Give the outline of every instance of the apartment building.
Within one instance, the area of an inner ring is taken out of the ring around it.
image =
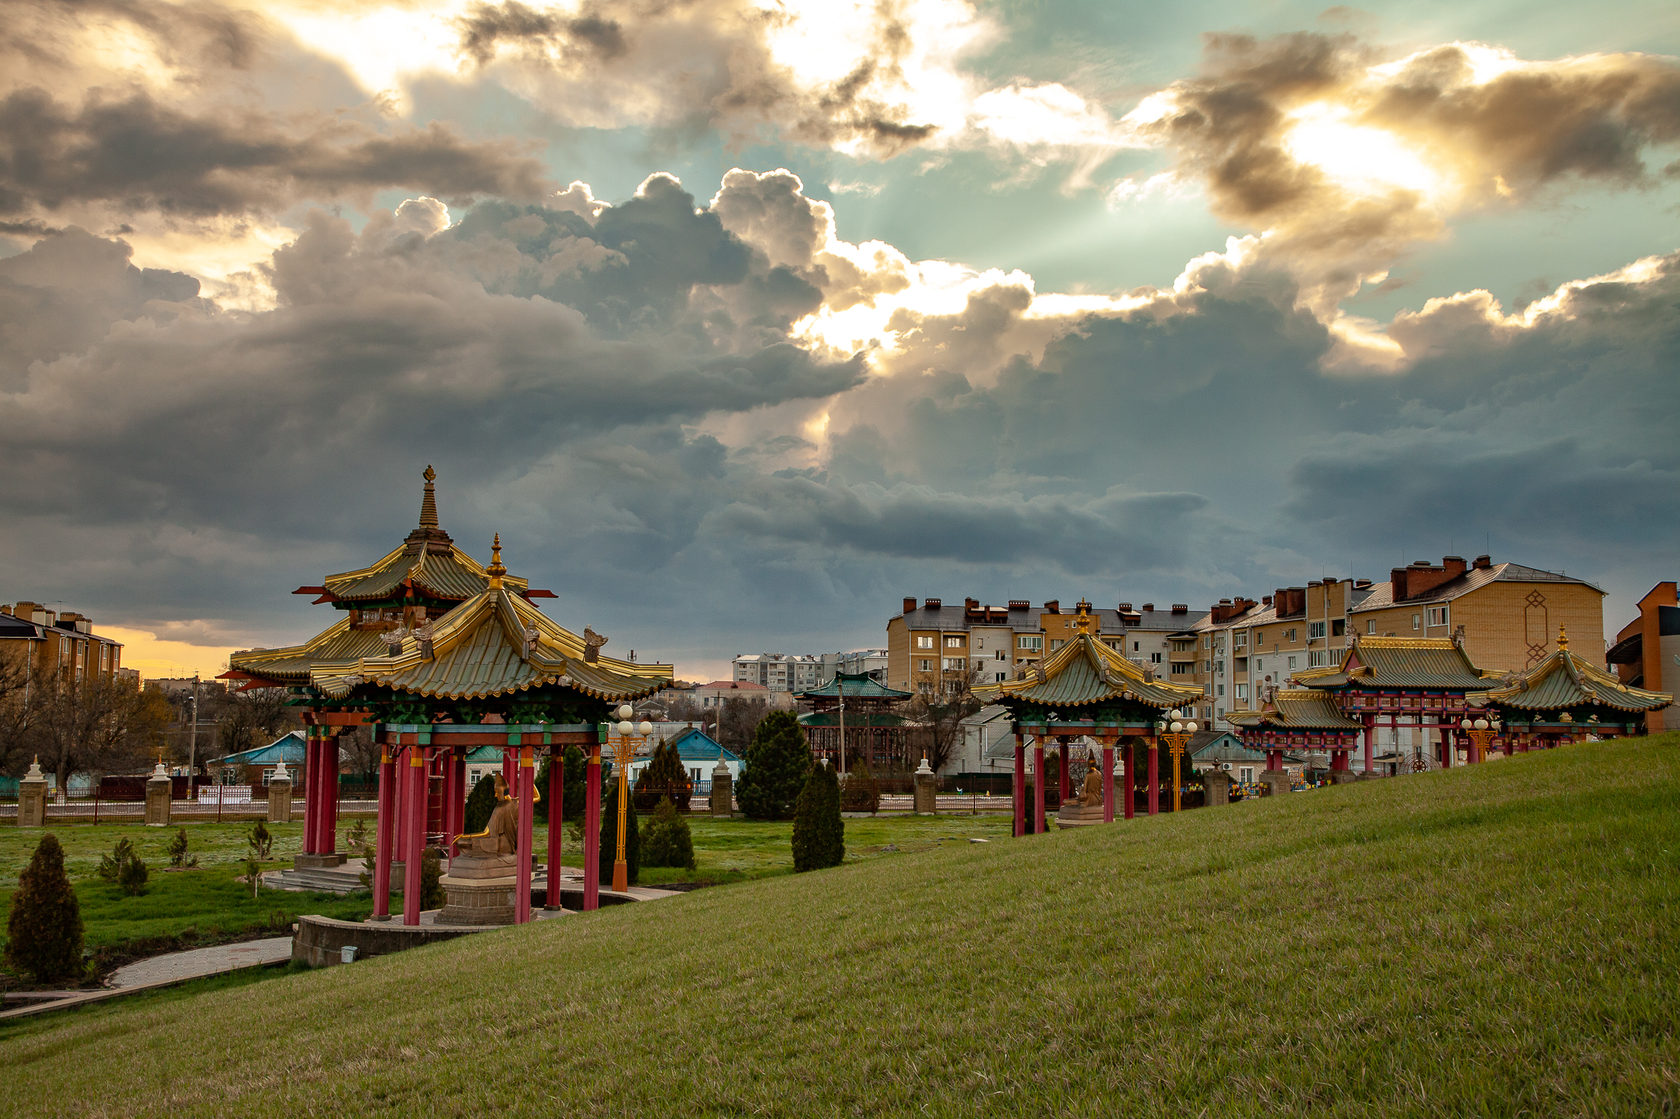
[[[796,693],[819,688],[841,672],[883,680],[887,666],[887,650],[878,648],[809,655],[789,655],[781,653],[740,654],[732,659],[734,681],[757,684],[769,690]]]
[[[1220,726],[1227,712],[1255,708],[1271,690],[1283,686],[1296,671],[1338,664],[1347,643],[1349,609],[1371,591],[1371,582],[1331,576],[1301,586],[1280,588],[1258,601],[1244,597],[1220,600],[1190,633],[1177,637],[1174,665],[1191,665],[1190,672],[1172,675],[1173,681],[1200,684],[1206,697],[1199,715],[1209,725]]]
[[[1676,692],[1674,682],[1680,678],[1680,599],[1675,581],[1664,581],[1655,585],[1637,604],[1638,616],[1620,630],[1606,657],[1607,663],[1624,685],[1650,690]],[[1647,715],[1647,727],[1653,733],[1680,727],[1680,704],[1673,704]]]
[[[94,633],[91,618],[76,612],[51,610],[40,604],[26,601],[0,607],[0,657],[28,664],[32,672],[42,677],[53,671],[77,681],[93,675],[115,676],[120,668],[122,644]]]
[[[951,694],[973,684],[990,684],[1012,678],[1071,639],[1077,628],[1077,606],[1064,609],[1058,599],[1035,606],[1027,600],[1010,600],[1005,606],[984,605],[970,597],[960,605],[945,605],[942,599],[904,597],[901,613],[887,623],[886,682],[889,687],[929,696]],[[1091,608],[1100,640],[1165,680],[1169,678],[1171,635],[1187,631],[1201,618],[1182,603],[1158,611],[1153,603],[1120,602],[1113,608]]]

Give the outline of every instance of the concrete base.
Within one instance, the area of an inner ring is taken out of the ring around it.
[[[1202,774],[1204,786],[1206,806],[1224,806],[1230,803],[1231,778],[1228,772],[1221,770],[1209,770]]]
[[[445,891],[446,903],[436,919],[437,924],[455,926],[490,926],[511,924],[515,922],[516,861],[513,855],[460,855],[453,860],[449,873],[442,876],[440,882]]]
[[[1332,770],[1329,774],[1329,784],[1336,785],[1353,783],[1359,780],[1359,776],[1350,770]]]
[[[1259,782],[1265,790],[1264,795],[1269,796],[1287,794],[1292,791],[1291,781],[1287,772],[1267,770],[1262,772],[1259,776]]]
[[[1054,818],[1059,828],[1070,828],[1104,823],[1104,808],[1099,804],[1086,806],[1076,805],[1070,802],[1058,810]]]
[[[732,815],[732,778],[726,770],[723,774],[714,773],[709,805],[710,814],[716,818],[726,818]]]
[[[917,774],[915,778],[913,797],[914,812],[918,815],[937,815],[937,791],[936,778],[931,774]]]
[[[170,824],[171,814],[171,782],[167,777],[151,779],[147,782],[145,792],[145,825],[152,827],[166,827]]]
[[[343,946],[356,946],[358,959],[383,955],[484,930],[462,927],[439,927],[435,925],[406,926],[388,923],[374,924],[336,920],[314,915],[301,917],[293,937],[292,961],[315,967],[341,964]]]
[[[26,780],[19,783],[19,807],[16,822],[18,827],[41,828],[46,825],[47,786],[44,782]]]
[[[336,853],[326,854],[299,854],[294,857],[294,868],[299,869],[312,868],[335,867],[342,865],[348,860],[346,854]]]
[[[269,787],[267,806],[268,810],[267,817],[268,822],[289,822],[291,817],[292,791],[291,781],[273,780]]]

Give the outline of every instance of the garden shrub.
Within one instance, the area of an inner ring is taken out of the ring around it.
[[[662,740],[655,749],[649,763],[638,776],[633,789],[633,802],[639,810],[650,810],[656,808],[661,799],[670,799],[679,811],[687,812],[690,804],[691,781],[674,744]]]
[[[54,834],[43,835],[12,896],[7,926],[9,942],[6,954],[13,965],[42,983],[80,978],[82,971],[83,928],[77,898],[64,869],[63,849]]]
[[[476,783],[467,799],[464,811],[463,834],[477,834],[485,829],[496,806],[495,785],[495,774],[485,774]]]
[[[125,894],[136,895],[143,893],[149,873],[130,839],[124,837],[117,840],[112,852],[102,856],[96,873],[103,881],[119,886]]]
[[[843,810],[851,812],[866,812],[873,814],[878,813],[881,793],[878,780],[874,776],[865,758],[860,758],[851,764],[841,789],[841,805]]]
[[[658,803],[645,835],[641,837],[641,862],[649,867],[673,867],[693,870],[696,866],[691,833],[687,819],[679,813],[673,801],[665,796]]]
[[[166,851],[170,859],[170,866],[174,868],[188,868],[197,866],[197,857],[188,855],[189,840],[185,827],[178,829],[177,833],[167,844]]]
[[[787,819],[792,817],[796,800],[811,765],[809,748],[795,716],[787,711],[774,711],[760,723],[745,753],[743,769],[735,786],[735,795],[743,814],[753,819]]]
[[[429,847],[423,851],[421,862],[421,910],[429,910],[441,908],[445,903],[445,892],[440,880],[443,872],[440,853],[437,849]]]
[[[608,785],[607,793],[603,801],[600,834],[599,869],[602,883],[610,883],[617,855],[617,805],[618,788],[616,780]],[[640,837],[636,810],[632,800],[627,806],[626,819],[626,843],[627,883],[633,886],[638,882],[640,859]]]
[[[795,871],[800,872],[840,865],[844,858],[843,821],[840,814],[840,798],[838,781],[834,769],[819,761],[812,766],[797,798],[792,835],[792,849]]]
[[[248,838],[248,844],[252,857],[258,860],[267,860],[271,857],[273,841],[273,837],[267,828],[264,822],[259,820],[252,828]]]

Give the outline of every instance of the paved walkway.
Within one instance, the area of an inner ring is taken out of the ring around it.
[[[284,936],[215,946],[162,955],[135,962],[113,971],[106,988],[94,990],[76,990],[57,993],[58,997],[44,998],[0,1011],[0,1021],[79,1006],[109,998],[246,968],[283,963],[291,958],[292,937]]]

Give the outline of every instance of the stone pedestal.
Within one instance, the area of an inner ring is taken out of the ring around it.
[[[329,868],[340,866],[346,863],[348,857],[344,854],[343,853],[309,854],[301,853],[294,856],[294,869]],[[393,875],[397,874],[394,868]]]
[[[732,815],[732,774],[726,765],[721,760],[713,770],[710,798],[710,812],[713,817],[728,817]]]
[[[1205,793],[1205,805],[1210,806],[1221,806],[1230,804],[1231,777],[1228,772],[1218,769],[1210,769],[1202,773]]]
[[[285,823],[291,821],[292,783],[289,777],[282,777],[277,774],[270,782],[268,789],[268,823]]]
[[[1080,805],[1068,800],[1056,813],[1055,820],[1058,827],[1063,829],[1105,823],[1104,808],[1102,804]]]
[[[1259,776],[1259,782],[1266,792],[1262,795],[1270,796],[1291,793],[1291,782],[1287,772],[1280,770],[1265,770]]]
[[[925,754],[914,774],[914,789],[913,800],[914,812],[918,815],[937,815],[937,777],[929,766]]]
[[[459,855],[454,859],[449,872],[441,877],[440,882],[445,891],[446,904],[435,919],[438,925],[503,925],[515,923],[516,859],[511,855]]]
[[[1335,785],[1353,783],[1359,780],[1359,776],[1350,770],[1330,770],[1329,777],[1330,784]]]
[[[47,783],[37,759],[19,783],[19,807],[17,821],[18,827],[44,827],[46,823]]]
[[[147,782],[145,790],[145,825],[152,827],[167,827],[170,823],[172,787],[171,780],[160,762]]]

